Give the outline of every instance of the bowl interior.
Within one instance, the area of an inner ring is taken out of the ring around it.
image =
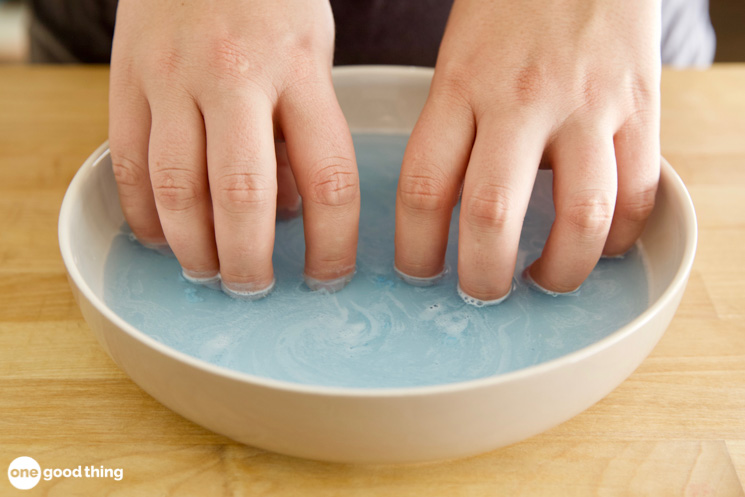
[[[107,308],[103,298],[105,287],[104,277],[106,260],[113,241],[120,232],[124,220],[120,207],[107,149],[103,145],[81,169],[66,197],[60,224],[60,234],[63,256],[71,261],[70,273],[79,285],[89,288],[95,305],[100,308]],[[410,132],[426,99],[431,75],[430,70],[407,68],[352,68],[338,70],[335,74],[335,84],[340,103],[353,133],[390,133],[401,134]],[[669,165],[663,162],[662,178],[656,207],[641,241],[645,253],[650,307],[645,313],[654,312],[655,304],[685,272],[690,262],[695,244],[695,221],[689,199],[684,187]],[[645,318],[641,314],[635,321]]]

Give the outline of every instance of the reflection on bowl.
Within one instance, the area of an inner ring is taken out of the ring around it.
[[[136,383],[169,408],[210,429],[244,443],[300,457],[347,462],[407,462],[453,458],[482,452],[524,439],[572,417],[608,394],[640,364],[661,336],[675,312],[685,286],[695,252],[696,228],[693,206],[681,181],[664,159],[657,205],[642,238],[646,259],[650,306],[630,322],[559,356],[500,374],[447,383],[439,381],[397,385],[339,386],[303,384],[227,368],[184,353],[142,332],[113,311],[104,300],[106,259],[123,223],[106,144],[86,161],[71,184],[64,201],[59,222],[60,247],[74,293],[84,315],[105,350]],[[396,67],[350,67],[335,70],[334,78],[338,96],[353,133],[409,133],[427,96],[431,70]]]

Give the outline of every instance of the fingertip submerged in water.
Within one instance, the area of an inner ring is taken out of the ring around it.
[[[223,281],[221,281],[221,288],[224,293],[232,298],[239,300],[252,301],[262,299],[270,294],[275,289],[276,279],[273,278],[269,285],[262,289],[254,290],[255,285],[241,285],[231,284],[236,288],[231,288]]]
[[[528,287],[543,294],[553,297],[579,295],[581,286],[571,291],[567,292],[558,292],[547,289],[536,282],[533,278],[530,273],[530,265],[523,270],[522,274],[522,278],[526,283]]]
[[[469,295],[463,291],[459,282],[457,285],[457,292],[461,299],[467,304],[476,307],[488,307],[498,305],[507,300],[514,291],[516,287],[516,282],[513,278],[511,287],[505,295],[499,298],[491,300],[482,300]]]
[[[431,277],[420,277],[412,276],[398,269],[394,264],[393,268],[395,272],[399,277],[402,280],[409,285],[417,287],[426,287],[433,286],[440,282],[449,272],[449,268],[446,265],[441,272]]]
[[[303,277],[306,285],[311,291],[318,291],[328,293],[335,293],[346,287],[352,280],[357,270],[353,270],[352,272],[333,279],[325,280],[316,279],[304,273]]]
[[[182,275],[184,279],[190,283],[207,287],[216,290],[221,290],[221,278],[219,273],[209,272],[200,272],[188,271],[182,268]]]

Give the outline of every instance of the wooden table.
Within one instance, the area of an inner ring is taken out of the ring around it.
[[[34,457],[43,468],[72,468],[91,465],[124,469],[124,479],[45,479],[25,495],[86,495],[305,496],[608,495],[641,495],[742,496],[745,479],[745,140],[745,66],[721,66],[705,72],[665,72],[663,77],[662,150],[690,188],[699,217],[700,243],[690,283],[675,319],[655,351],[624,384],[591,409],[558,427],[519,444],[466,460],[405,467],[360,467],[299,460],[240,445],[181,418],[145,394],[118,369],[96,343],[73,300],[58,251],[56,225],[63,194],[76,169],[107,136],[107,69],[103,67],[44,68],[0,67],[0,476],[0,496],[21,495],[4,476],[11,460],[22,455]]]

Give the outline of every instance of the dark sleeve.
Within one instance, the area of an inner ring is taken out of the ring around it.
[[[394,64],[428,66],[434,67],[440,42],[453,0],[331,0],[336,24],[336,41],[335,64]],[[38,62],[68,62],[109,63],[117,0],[30,0],[33,16],[31,31],[32,60]]]
[[[32,18],[30,30],[32,62],[63,62],[108,63],[110,59],[117,0],[29,0],[32,11]]]
[[[360,64],[393,64],[427,66],[434,67],[440,43],[453,0],[331,0],[336,26],[336,47],[334,61],[335,65]]]

